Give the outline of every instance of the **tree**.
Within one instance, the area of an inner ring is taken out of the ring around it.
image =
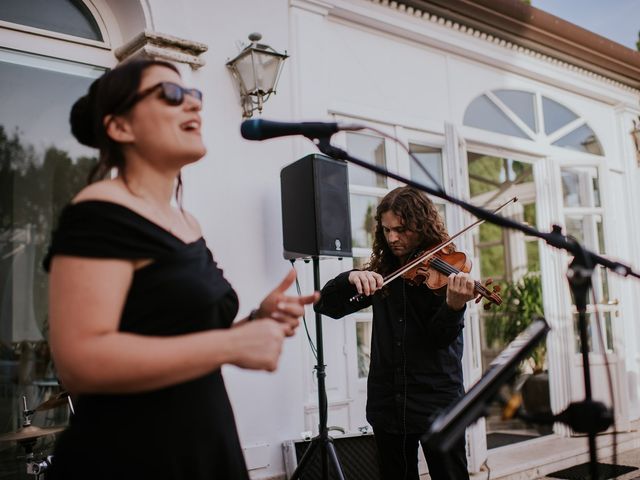
[[[45,335],[47,308],[47,279],[42,267],[42,261],[46,253],[55,224],[63,208],[86,183],[90,170],[97,161],[97,158],[81,157],[72,159],[67,152],[52,145],[40,152],[21,138],[20,131],[16,129],[12,134],[8,134],[4,126],[0,124],[0,259],[5,261],[0,262],[0,294],[4,290],[3,285],[6,280],[11,278],[14,265],[12,257],[27,245],[34,247],[33,288],[31,293],[36,320],[41,330]],[[0,348],[0,358],[7,353]],[[3,309],[12,307],[0,305]]]

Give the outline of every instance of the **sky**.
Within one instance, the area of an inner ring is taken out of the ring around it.
[[[531,5],[614,41],[635,50],[640,28],[640,0],[531,0]]]

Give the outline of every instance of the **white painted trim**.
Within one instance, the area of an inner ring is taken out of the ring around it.
[[[535,111],[538,133],[539,131],[539,135],[543,135],[545,131],[545,125],[543,112],[542,95],[539,91],[535,91]]]
[[[54,58],[62,58],[66,60],[92,65],[106,67],[113,67],[117,62],[112,52],[103,48],[98,48],[74,42],[68,42],[64,40],[45,37],[37,35],[33,35],[20,31],[6,29],[0,31],[2,34],[2,41],[1,46],[6,49]]]
[[[529,136],[532,141],[536,141],[538,136],[535,132],[531,130],[529,126],[523,121],[498,97],[491,91],[487,91],[485,94],[499,109],[503,113],[524,133]]]
[[[290,0],[290,8],[297,8],[308,11],[312,13],[319,14],[324,16],[328,15],[329,12],[332,7],[331,3],[326,1],[320,0]]]
[[[0,61],[18,65],[32,67],[75,76],[95,79],[104,73],[103,69],[84,65],[62,59],[55,59],[24,52],[17,52],[0,47]]]
[[[103,41],[94,40],[50,30],[33,27],[28,25],[15,23],[4,20],[0,20],[0,28],[5,28],[41,36],[100,48],[111,49],[111,39],[105,22],[100,12],[93,4],[90,0],[81,0],[94,19],[102,37]]]
[[[621,103],[631,106],[637,102],[638,91],[619,82],[568,63],[463,25],[418,10],[403,8],[395,2],[381,5],[379,0],[326,0],[326,4],[330,4],[328,16],[330,20],[339,19],[345,20],[437,48],[441,52],[452,53],[476,63],[493,66],[500,70],[514,73],[611,104]],[[514,60],[514,55],[522,58],[522,62]],[[430,22],[430,28],[423,28],[426,22]],[[478,42],[485,42],[481,49]]]
[[[584,125],[588,125],[585,119],[581,117],[579,117],[574,120],[548,135],[545,140],[550,144],[552,144],[561,138],[570,133],[574,130]]]
[[[382,109],[378,106],[366,106],[359,104],[354,104],[344,101],[337,101],[333,100],[329,106],[328,113],[349,118],[353,120],[362,120],[381,124],[402,126],[410,129],[443,135],[444,131],[442,123],[430,117],[412,117],[405,114],[399,114],[395,111],[387,111]]]

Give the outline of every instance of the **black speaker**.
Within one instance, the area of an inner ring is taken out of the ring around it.
[[[311,257],[352,257],[352,250],[347,166],[346,162],[335,160],[323,155],[311,154],[281,169],[281,188],[284,256],[287,259]]]

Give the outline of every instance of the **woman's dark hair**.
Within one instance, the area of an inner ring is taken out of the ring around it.
[[[449,239],[444,223],[432,201],[422,192],[411,187],[399,187],[388,193],[381,201],[377,208],[375,217],[376,223],[372,252],[368,268],[379,273],[384,276],[394,271],[398,267],[398,262],[386,241],[381,223],[382,213],[391,212],[401,218],[404,226],[409,230],[419,233],[420,243],[419,248],[423,250],[436,245]],[[447,247],[450,251],[454,251],[455,247],[453,244]]]
[[[125,171],[125,161],[121,145],[108,136],[104,123],[105,115],[124,114],[132,105],[139,88],[144,71],[153,66],[159,66],[168,68],[179,74],[178,69],[171,63],[159,60],[146,59],[126,62],[107,72],[93,82],[90,87],[87,94],[76,101],[71,110],[70,115],[71,132],[81,144],[98,149],[100,153],[98,162],[89,175],[88,183],[103,179],[114,166],[126,182]],[[177,179],[176,199],[180,202],[182,182],[180,173]]]

